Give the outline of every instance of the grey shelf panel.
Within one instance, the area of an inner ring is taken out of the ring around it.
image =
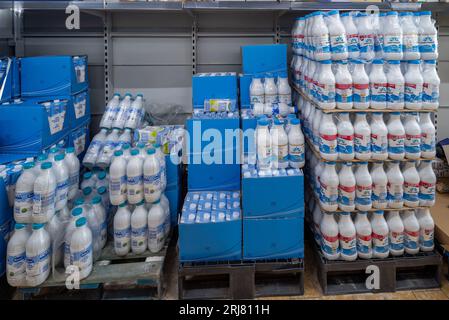
[[[242,1],[202,1],[196,2],[190,1],[192,2],[185,2],[183,7],[186,9],[195,10],[218,11],[223,10],[249,10],[272,11],[279,11],[290,10],[291,8],[290,2],[260,1],[250,1],[246,2]]]
[[[65,10],[66,7],[71,4],[78,6],[82,10],[104,10],[103,2],[99,1],[0,1],[0,9],[10,9],[16,6],[24,10]]]
[[[304,11],[327,10],[361,10],[365,9],[369,6],[377,6],[381,10],[390,10],[390,3],[386,2],[291,2],[291,11]]]
[[[132,11],[136,10],[141,11],[181,11],[183,8],[182,2],[168,1],[149,1],[145,2],[141,1],[135,1],[131,2],[106,2],[104,7],[106,11]]]

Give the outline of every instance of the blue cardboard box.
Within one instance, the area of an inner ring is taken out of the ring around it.
[[[244,118],[242,116],[241,120],[242,134],[243,132],[242,139],[242,150],[244,155],[252,154],[256,154],[256,149],[255,130],[257,126],[257,119],[256,117],[252,117]]]
[[[304,175],[300,175],[265,177],[258,177],[242,178],[242,203],[243,215],[245,219],[278,218],[295,218],[304,217]]]
[[[0,225],[0,278],[5,273],[6,269],[6,262],[7,264],[6,257],[7,243],[9,239],[11,234],[12,224],[12,220],[10,220]]]
[[[6,153],[32,155],[38,154],[45,149],[61,140],[64,136],[68,134],[70,127],[67,111],[67,100],[61,100],[58,102],[40,104],[30,101],[21,101],[17,103],[7,104],[0,105],[0,154]]]
[[[248,109],[251,107],[250,96],[250,87],[252,80],[253,76],[245,74],[240,74],[239,77],[239,84],[240,104],[240,108],[243,109]]]
[[[187,132],[189,133],[187,150],[188,170],[188,191],[213,190],[240,190],[240,152],[241,148],[240,139],[240,118],[225,118],[223,119],[187,119],[186,124]]]
[[[287,45],[283,44],[269,44],[265,45],[247,45],[241,47],[242,61],[242,70],[244,74],[254,75],[264,73],[274,73],[288,70],[287,69]]]
[[[87,60],[87,56],[40,56],[38,57],[29,57],[21,59],[21,88],[23,97],[53,96],[70,95],[80,92],[88,88]]]
[[[180,185],[182,177],[182,165],[181,161],[180,163],[173,162],[170,155],[165,155],[166,170],[167,184],[167,188],[171,186],[176,186]],[[180,161],[183,158],[179,158]],[[173,159],[176,161],[179,159]]]
[[[90,138],[89,133],[89,129],[90,119],[86,119],[81,125],[76,128],[72,130],[68,136],[68,141],[67,146],[75,148],[75,153],[81,161],[89,145]]]
[[[9,101],[20,96],[20,79],[19,60],[14,57],[4,58],[0,59],[0,102],[4,102]]]
[[[11,220],[13,217],[13,208],[9,205],[7,189],[6,188],[5,182],[3,178],[0,178],[0,226]]]
[[[304,217],[297,217],[299,218],[277,219],[243,219],[243,260],[249,260],[280,259],[304,258]]]
[[[237,77],[236,73],[228,72],[221,73],[201,73],[197,74],[192,77],[192,88],[193,108],[204,108],[204,101],[211,99],[227,99],[235,101],[236,104],[238,101]]]
[[[181,184],[177,184],[175,185],[167,186],[166,190],[164,192],[166,196],[169,201],[170,213],[171,218],[170,221],[172,226],[174,226],[178,225],[178,215],[180,211],[180,201],[182,196],[181,193],[182,191]]]
[[[178,242],[179,250],[179,259],[181,262],[208,261],[233,261],[242,259],[242,222],[240,218],[238,220],[209,223],[179,223],[179,238]]]

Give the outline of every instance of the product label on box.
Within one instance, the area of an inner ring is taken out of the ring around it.
[[[59,104],[59,106],[55,105],[53,107],[47,107],[48,120],[50,132],[51,135],[55,134],[63,130],[66,110],[65,105]]]
[[[74,147],[76,155],[78,155],[82,153],[84,151],[86,142],[86,134],[82,134],[74,139]]]
[[[86,93],[76,96],[73,103],[76,120],[86,115],[86,108],[87,100]]]

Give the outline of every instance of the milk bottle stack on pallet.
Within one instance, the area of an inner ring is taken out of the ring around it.
[[[308,194],[310,223],[318,246],[326,260],[348,260],[395,257],[434,251],[434,225],[429,208],[434,204],[436,177],[431,166],[435,155],[435,128],[431,115],[438,107],[440,81],[436,69],[438,54],[437,32],[429,12],[389,12],[369,15],[365,13],[329,11],[312,13],[297,20],[292,32],[294,57],[291,65],[294,84],[300,97],[301,115],[308,147],[306,153],[306,173],[310,186]]]

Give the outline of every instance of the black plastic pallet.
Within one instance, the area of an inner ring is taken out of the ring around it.
[[[436,250],[427,253],[421,252],[416,255],[406,255],[399,257],[391,257],[384,259],[358,259],[354,261],[344,261],[340,260],[332,261],[326,259],[322,254],[315,242],[315,245],[313,249],[316,263],[318,278],[324,295],[332,295],[362,293],[395,292],[395,291],[437,288],[441,287],[441,279],[443,262],[442,257]],[[373,284],[372,278],[368,279],[373,273],[373,269],[378,271],[378,286]],[[368,271],[366,270],[370,265],[372,269]],[[367,286],[367,279],[369,286]]]
[[[180,263],[178,271],[178,287],[179,299],[252,299],[257,297],[280,296],[295,296],[304,294],[304,264],[302,259],[286,259],[284,260],[272,260],[249,262],[228,262]]]

